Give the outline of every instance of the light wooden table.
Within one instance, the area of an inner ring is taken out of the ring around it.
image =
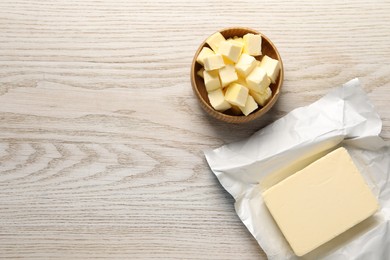
[[[232,198],[225,192],[207,166],[203,151],[246,137],[295,108],[310,104],[335,87],[355,77],[359,78],[383,121],[382,137],[390,140],[390,1],[286,1],[178,1],[110,0],[90,1],[1,0],[0,5],[0,258],[73,259],[80,258],[177,259],[264,259],[265,255],[235,214]],[[261,31],[275,42],[282,56],[285,67],[285,80],[282,94],[277,104],[264,119],[246,125],[229,125],[211,120],[199,106],[191,89],[189,75],[191,61],[196,50],[205,37],[219,29],[231,26],[246,26]]]

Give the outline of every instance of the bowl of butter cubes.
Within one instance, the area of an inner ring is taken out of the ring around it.
[[[235,27],[221,30],[210,35],[199,47],[193,59],[191,69],[191,83],[195,94],[198,98],[201,105],[208,114],[219,120],[230,123],[243,123],[255,120],[265,114],[275,103],[279,97],[284,77],[283,63],[277,48],[265,35],[250,28]]]

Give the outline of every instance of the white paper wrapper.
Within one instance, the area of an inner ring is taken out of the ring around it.
[[[377,197],[381,206],[380,211],[370,218],[317,249],[301,258],[304,259],[390,259],[390,182],[390,144],[379,137],[382,125],[381,121],[360,85],[358,79],[353,79],[309,106],[299,108],[294,110],[275,122],[260,130],[250,137],[242,141],[226,145],[214,150],[205,152],[206,158],[212,170],[222,185],[235,198],[235,208],[238,215],[270,259],[301,259],[296,257],[265,206],[261,195],[262,191],[307,165],[337,147],[342,146],[348,150],[361,172],[367,183]]]

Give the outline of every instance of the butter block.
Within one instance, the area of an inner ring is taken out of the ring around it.
[[[222,89],[218,89],[208,93],[208,96],[210,103],[214,109],[221,112],[231,108],[231,107],[230,103],[227,102],[224,97],[224,93],[223,93]]]
[[[243,53],[240,57],[238,61],[235,66],[238,73],[239,74],[244,77],[246,77],[252,70],[256,65],[256,60],[254,57],[247,54]]]
[[[261,68],[265,70],[272,83],[275,83],[280,71],[280,64],[278,60],[270,58],[269,56],[265,55],[261,61],[260,66]]]
[[[233,36],[235,37],[227,39],[227,41],[232,41],[237,43],[243,46],[244,48],[244,42],[242,37]]]
[[[207,71],[219,69],[225,66],[225,64],[221,54],[215,54],[208,56],[203,59],[204,65],[204,69]]]
[[[247,77],[246,79],[247,85],[249,89],[259,93],[264,92],[271,82],[266,73],[261,67],[255,66],[255,67]]]
[[[209,56],[215,54],[214,51],[207,47],[203,47],[199,54],[198,55],[196,60],[199,64],[204,65],[204,58]]]
[[[219,47],[221,43],[225,41],[225,39],[223,35],[219,32],[217,32],[215,33],[206,39],[206,42],[211,48],[214,52],[217,52]]]
[[[232,40],[233,41],[225,41],[221,43],[218,49],[218,53],[219,53],[229,60],[235,63],[237,62],[241,54],[243,48],[243,44],[237,42]]]
[[[263,194],[264,201],[274,219],[297,256],[301,256],[306,254],[354,226],[374,214],[379,208],[378,202],[368,186],[345,148],[338,148],[308,166],[268,189]]]
[[[257,56],[262,54],[262,39],[261,35],[249,33],[243,36],[244,46],[243,52],[253,56]]]
[[[243,38],[242,37],[234,36],[233,39],[233,41],[240,42],[238,43],[244,44]]]
[[[249,91],[246,87],[240,84],[236,83],[231,83],[227,88],[225,95],[225,100],[229,102],[231,104],[238,106],[245,106]]]
[[[240,84],[248,88],[249,89],[247,85],[246,78],[238,74],[236,75],[238,75],[238,79],[237,79],[236,83]]]
[[[235,70],[235,66],[233,65],[226,65],[226,66],[220,69],[219,70],[219,75],[221,83],[222,88],[226,87],[226,86],[235,81],[238,79],[238,76]]]
[[[262,92],[261,93],[250,90],[250,93],[258,104],[262,106],[265,106],[268,102],[270,99],[272,95],[272,89],[271,91],[270,87],[268,87]]]
[[[210,92],[219,88],[221,88],[221,85],[218,73],[218,71],[208,71],[204,70],[203,72],[203,76],[205,85],[207,92]]]
[[[223,56],[222,55],[225,65],[234,65],[235,63],[229,59]]]
[[[240,105],[239,107],[243,114],[246,116],[248,115],[258,108],[258,105],[254,99],[251,95],[248,95],[245,105],[246,106],[241,107]]]

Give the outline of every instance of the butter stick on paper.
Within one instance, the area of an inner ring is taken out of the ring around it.
[[[378,202],[365,182],[346,149],[340,147],[269,188],[262,194],[265,204],[296,255],[301,257],[358,224],[372,215],[378,210]]]
[[[270,214],[261,196],[264,191],[338,147],[346,148],[370,189],[379,203],[379,209],[374,215],[309,253],[305,255],[303,259],[365,259],[364,256],[368,256],[372,259],[386,259],[390,245],[390,185],[387,180],[390,179],[390,144],[380,137],[382,122],[369,101],[367,96],[361,87],[358,79],[354,79],[335,89],[319,100],[307,106],[295,109],[282,118],[260,130],[245,140],[225,145],[214,150],[209,150],[204,153],[211,169],[227,192],[231,194],[235,200],[235,208],[238,215],[249,231],[254,237],[267,255],[268,259],[300,259],[294,253]]]

